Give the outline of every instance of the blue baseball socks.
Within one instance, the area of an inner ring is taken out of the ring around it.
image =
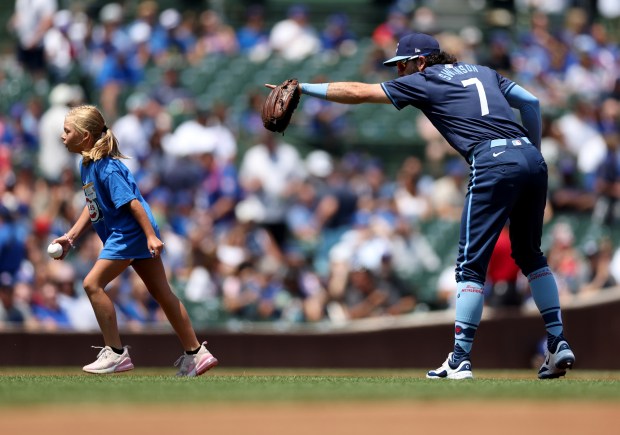
[[[457,362],[464,358],[468,358],[472,347],[475,333],[479,325],[481,318],[484,302],[483,285],[470,281],[457,283],[455,330],[455,340],[454,351],[452,357],[452,362]]]
[[[547,347],[551,352],[555,352],[555,347],[559,341],[563,340],[563,329],[557,284],[553,275],[549,267],[545,267],[532,272],[527,276],[534,301],[542,316],[547,333]]]

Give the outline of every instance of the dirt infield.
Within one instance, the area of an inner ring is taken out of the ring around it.
[[[0,409],[1,433],[8,435],[62,435],[73,434],[102,435],[117,434],[157,435],[194,432],[198,433],[224,435],[315,435],[319,434],[340,435],[459,434],[500,434],[504,435],[563,434],[618,434],[615,424],[618,413],[618,403],[537,403],[517,401],[490,401],[470,402],[464,401],[422,403],[418,402],[270,404],[221,404],[198,406],[132,406],[116,407],[102,406],[43,407],[24,409]]]

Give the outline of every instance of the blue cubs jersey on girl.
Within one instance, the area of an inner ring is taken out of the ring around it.
[[[519,123],[515,114],[504,96],[508,93],[515,84],[490,68],[458,62],[454,64],[441,64],[428,67],[422,72],[401,77],[381,84],[384,91],[396,108],[401,109],[410,105],[421,110],[438,130],[455,149],[467,159],[472,149],[480,142],[500,138],[514,138],[528,136],[526,129]]]
[[[124,259],[151,258],[144,232],[128,208],[123,207],[136,198],[143,206],[155,231],[159,238],[159,232],[156,222],[148,205],[142,196],[132,175],[126,166],[120,160],[107,157],[91,162],[87,165],[81,164],[81,178],[92,225],[104,244],[99,258],[114,259]]]

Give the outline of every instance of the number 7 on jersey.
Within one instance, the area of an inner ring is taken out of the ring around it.
[[[485,92],[482,84],[478,78],[470,78],[462,81],[463,87],[467,87],[471,85],[475,85],[478,92],[480,103],[482,116],[489,114],[488,104]]]

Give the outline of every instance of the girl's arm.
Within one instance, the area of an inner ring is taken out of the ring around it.
[[[57,243],[61,244],[63,248],[63,252],[62,256],[57,259],[61,260],[65,258],[70,248],[74,247],[74,241],[79,238],[82,233],[92,225],[89,212],[87,206],[85,206],[80,216],[76,222],[70,230],[62,236],[53,240],[52,243]]]
[[[153,257],[157,256],[163,251],[164,243],[158,238],[146,212],[139,200],[133,199],[128,205],[130,211],[146,235],[148,247]]]

